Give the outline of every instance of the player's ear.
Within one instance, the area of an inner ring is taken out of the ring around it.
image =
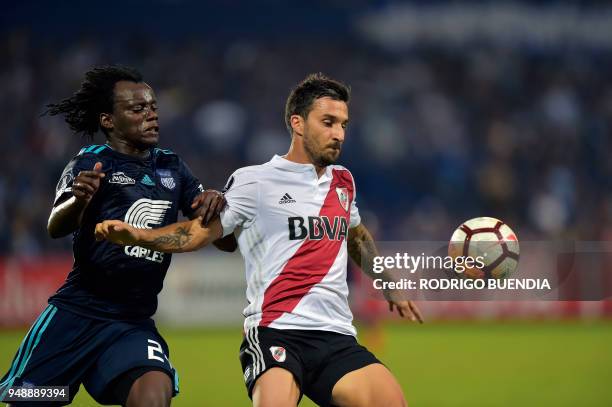
[[[290,118],[290,124],[294,133],[300,136],[304,135],[303,134],[304,123],[304,119],[302,116],[295,114],[297,115],[292,115]]]
[[[112,119],[112,115],[108,113],[101,113],[99,119],[100,124],[102,128],[108,130],[112,130],[114,126],[113,123]]]

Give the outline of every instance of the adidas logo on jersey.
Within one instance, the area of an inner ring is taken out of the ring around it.
[[[284,204],[295,203],[296,201],[287,193],[285,193],[281,199],[280,198],[279,204]]]
[[[140,182],[145,185],[150,186],[154,186],[155,184],[155,183],[146,173],[143,178],[142,178]]]

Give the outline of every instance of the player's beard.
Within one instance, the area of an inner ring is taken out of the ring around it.
[[[339,157],[341,150],[341,142],[333,142],[323,146],[319,146],[314,140],[314,138],[304,136],[304,149],[310,160],[316,167],[325,167],[335,163]]]

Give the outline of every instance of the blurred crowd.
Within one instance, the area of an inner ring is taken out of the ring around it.
[[[612,81],[612,54],[603,51],[550,49],[478,44],[467,46],[421,45],[399,53],[345,35],[324,40],[284,35],[274,39],[215,40],[197,37],[181,41],[145,36],[131,38],[118,45],[83,37],[71,41],[34,38],[25,29],[0,37],[0,109],[3,118],[0,134],[3,150],[0,166],[0,254],[28,255],[70,249],[70,238],[51,240],[45,231],[57,181],[65,165],[88,141],[72,134],[61,118],[43,115],[46,104],[70,96],[78,87],[85,71],[98,64],[119,63],[139,68],[158,96],[161,146],[179,152],[207,188],[221,189],[234,169],[270,160],[273,154],[285,154],[291,141],[283,120],[285,100],[291,88],[309,73],[320,71],[351,85],[350,122],[341,160],[356,177],[358,203],[364,220],[379,240],[447,240],[459,223],[477,215],[499,217],[511,225],[522,240],[574,239],[587,240],[612,239]],[[103,135],[97,135],[93,143],[104,143]]]

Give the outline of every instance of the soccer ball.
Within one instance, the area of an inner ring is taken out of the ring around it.
[[[504,279],[517,269],[519,258],[519,244],[516,235],[510,227],[500,220],[490,217],[478,217],[467,221],[460,225],[454,232],[450,240],[448,253],[455,261],[459,260],[465,262],[464,270],[460,273],[455,269],[457,273],[471,279]],[[468,256],[476,261],[467,263]]]

